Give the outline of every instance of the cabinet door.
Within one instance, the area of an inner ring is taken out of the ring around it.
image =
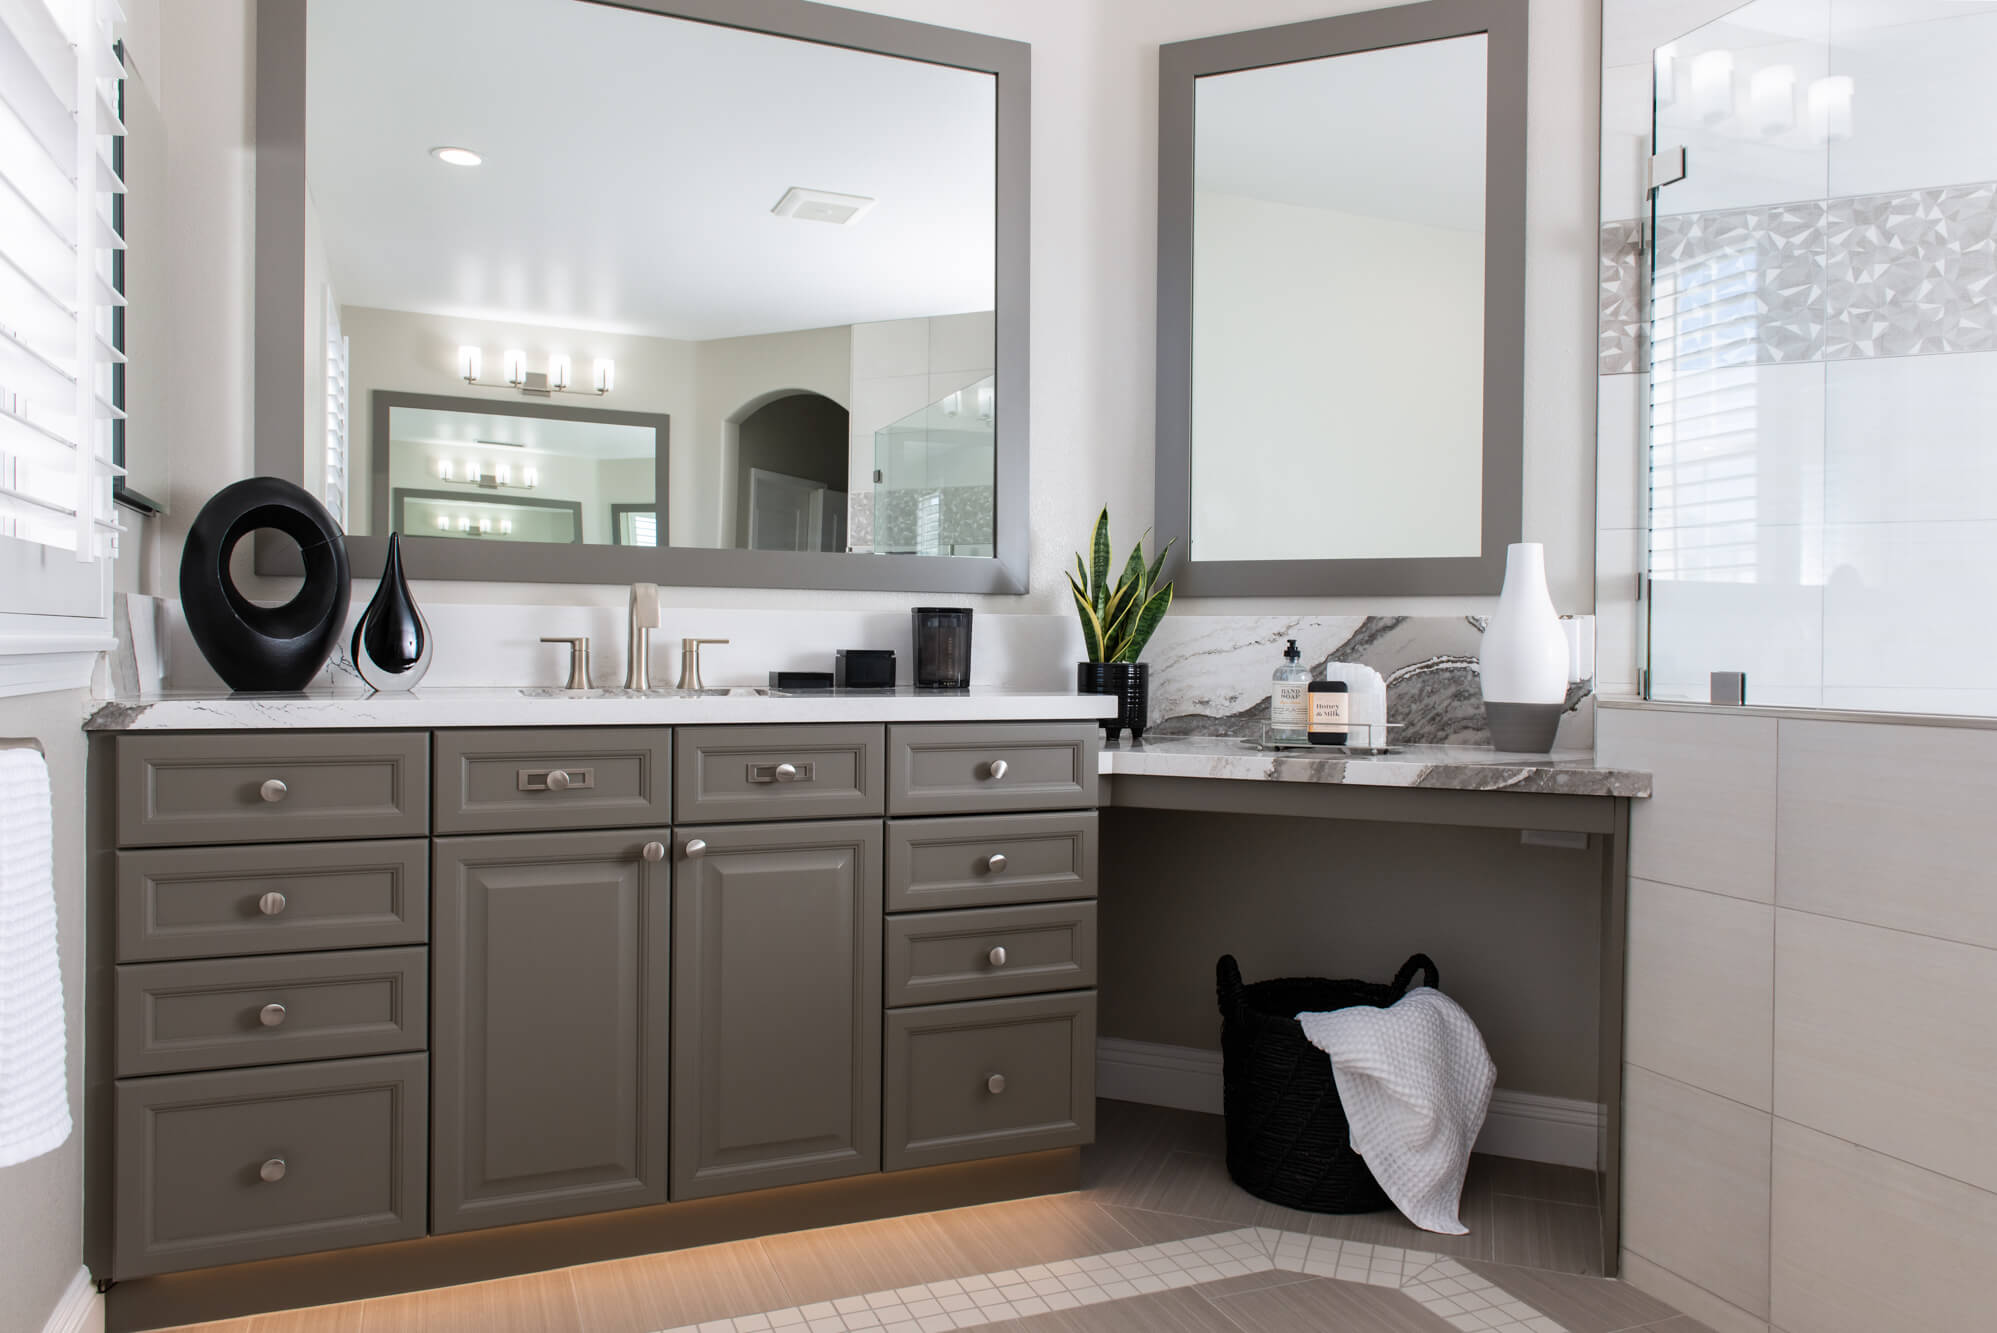
[[[686,1199],[864,1173],[880,1168],[882,826],[877,820],[683,828],[676,830],[673,1158],[673,1198]]]
[[[434,866],[432,1231],[439,1233],[663,1202],[666,1198],[670,967],[668,832],[646,831],[497,835],[436,840]]]

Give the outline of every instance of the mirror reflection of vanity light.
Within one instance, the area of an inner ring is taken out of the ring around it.
[[[1749,81],[1749,105],[1753,129],[1761,135],[1772,137],[1794,130],[1797,123],[1795,95],[1797,82],[1796,69],[1787,65],[1776,65],[1757,70]]]
[[[474,459],[466,464],[466,481],[471,484],[478,484],[481,479],[481,465]]]
[[[1674,105],[1677,99],[1677,53],[1674,47],[1666,46],[1657,49],[1654,57],[1655,67],[1654,94],[1657,107],[1662,108]]]
[[[614,388],[615,369],[613,360],[608,358],[598,358],[594,364],[594,388],[600,394],[606,394]]]
[[[991,422],[995,416],[994,387],[987,385],[980,385],[975,391],[977,417],[984,422]]]
[[[513,530],[513,525],[510,519],[500,519],[499,530],[502,535],[510,535]]]
[[[1814,80],[1809,86],[1807,97],[1812,130],[1818,141],[1823,143],[1844,142],[1851,139],[1853,132],[1853,107],[1856,81],[1849,75],[1831,75]]]
[[[478,520],[478,530],[481,535],[485,535],[489,534],[491,530],[492,522],[489,517],[481,516]]]
[[[495,479],[498,485],[503,487],[511,485],[511,469],[509,465],[502,463],[495,468]]]
[[[537,468],[532,467],[523,468],[522,483],[525,488],[530,489],[537,487],[539,481]]]
[[[450,527],[450,521],[447,515],[438,515],[435,521],[436,527],[441,531],[448,532]]]
[[[476,383],[482,371],[482,353],[480,347],[467,345],[458,347],[458,370],[460,378],[469,383]]]
[[[565,391],[571,386],[572,366],[571,358],[563,353],[551,356],[549,363],[548,378],[550,388],[557,391]]]
[[[1695,110],[1700,119],[1709,124],[1716,124],[1730,118],[1735,112],[1735,70],[1733,53],[1723,50],[1703,52],[1693,59],[1691,70],[1692,96]]]
[[[447,459],[437,461],[437,475],[441,480],[450,481],[455,479],[455,471],[453,463]]]
[[[458,521],[458,528],[460,532],[469,533],[471,529],[471,521],[469,516],[461,516]]]
[[[507,349],[503,355],[503,364],[507,384],[518,387],[526,382],[526,357],[524,351],[517,349]]]

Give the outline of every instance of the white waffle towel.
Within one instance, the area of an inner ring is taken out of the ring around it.
[[[1456,1235],[1468,1232],[1457,1215],[1471,1150],[1483,1123],[1495,1083],[1495,1068],[1476,1026],[1458,1004],[1433,988],[1419,986],[1385,1009],[1363,1005],[1296,1016],[1307,1038],[1331,1057],[1337,1090],[1349,1123],[1352,1148],[1363,1158],[1385,1193],[1409,1220],[1427,1231]]]
[[[50,1152],[70,1135],[65,1028],[53,877],[53,837],[50,782],[44,758],[32,749],[0,750],[0,1166],[8,1166]]]

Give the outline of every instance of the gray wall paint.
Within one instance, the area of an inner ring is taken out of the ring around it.
[[[1235,953],[1247,980],[1303,974],[1388,981],[1410,953],[1426,952],[1438,963],[1444,991],[1464,1006],[1482,1030],[1506,1090],[1596,1101],[1601,840],[1585,852],[1523,846],[1516,831],[1109,809],[1102,815],[1100,926],[1101,1036],[1213,1049],[1220,1045],[1213,967],[1221,953]]]
[[[738,439],[739,451],[735,522],[736,546],[748,547],[750,470],[761,469],[821,482],[833,491],[844,492],[848,482],[848,411],[836,402],[819,394],[797,394],[765,404],[740,422]]]
[[[72,1136],[57,1149],[41,1157],[0,1170],[0,1331],[28,1333],[41,1329],[82,1262],[82,1051],[85,948],[85,865],[83,811],[85,739],[79,725],[86,704],[83,690],[0,699],[0,737],[38,737],[47,749],[54,797],[55,870],[60,955],[68,1042]]]

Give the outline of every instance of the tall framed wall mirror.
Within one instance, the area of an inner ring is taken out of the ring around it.
[[[322,497],[346,531],[356,577],[379,570],[389,532],[400,534],[411,572],[425,578],[1023,593],[1028,571],[1027,382],[1029,48],[1021,43],[797,0],[258,0],[255,466]],[[259,572],[296,573],[296,551],[259,540]]]
[[[1430,0],[1424,2],[1161,47],[1157,519],[1162,535],[1178,539],[1177,586],[1188,595],[1416,595],[1497,593],[1507,544],[1520,540],[1526,167],[1527,0]]]

